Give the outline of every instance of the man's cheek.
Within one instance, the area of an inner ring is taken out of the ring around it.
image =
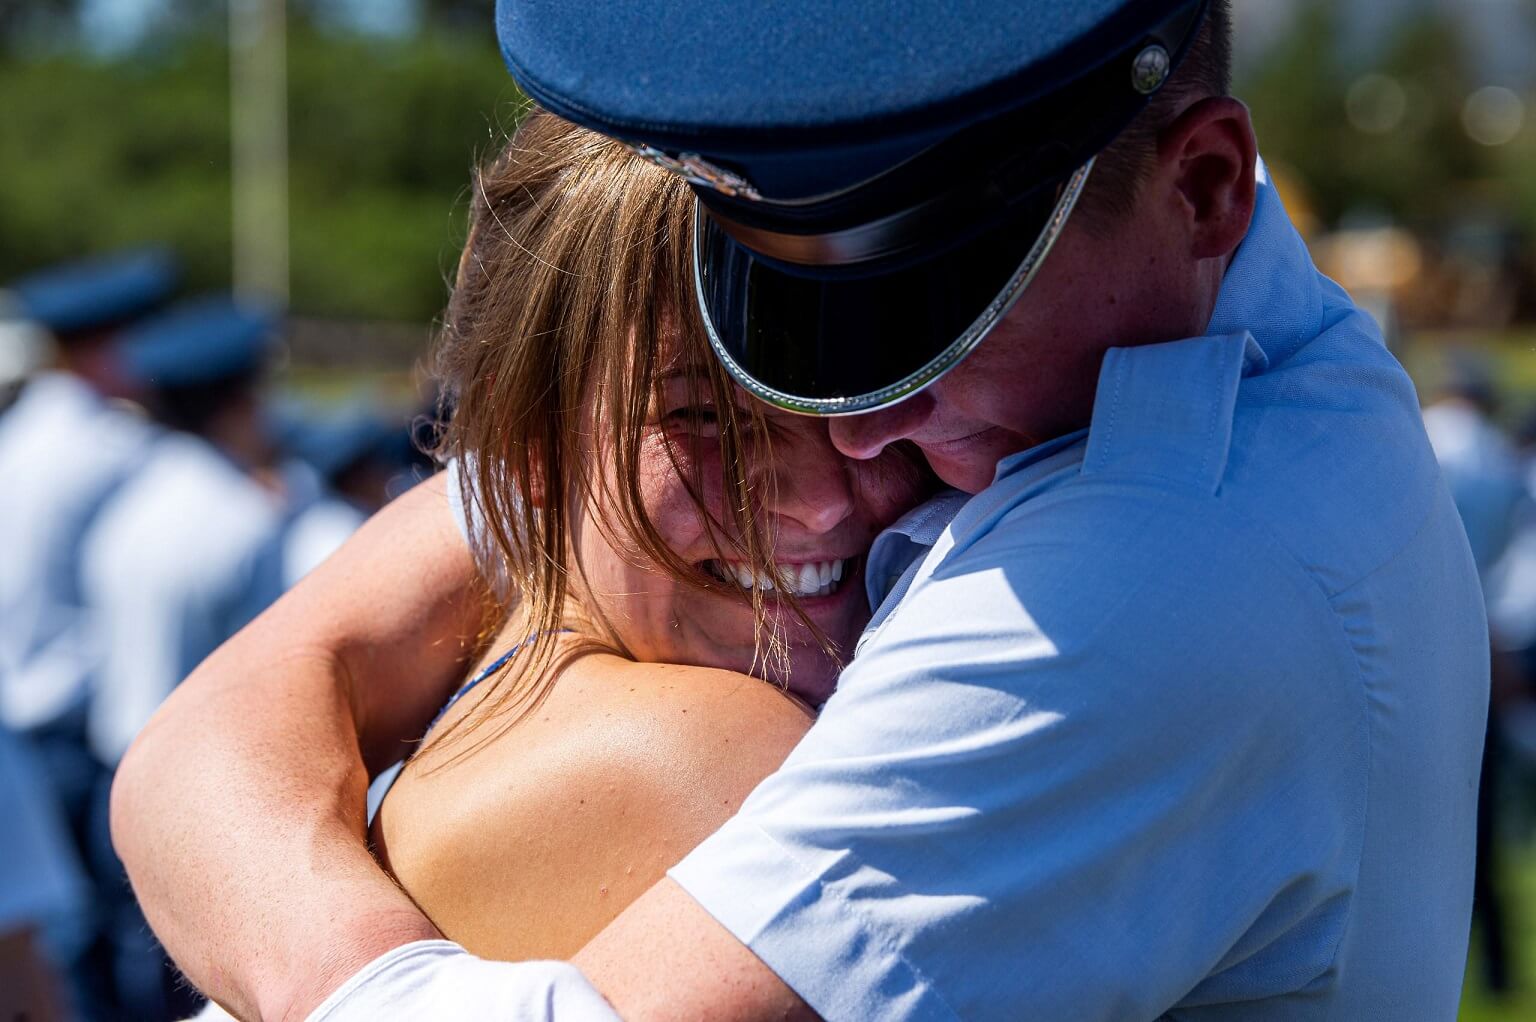
[[[857,491],[860,502],[870,520],[880,527],[888,525],[924,498],[932,488],[927,472],[916,460],[922,457],[919,452],[908,453],[891,451],[870,462],[858,463],[854,470],[857,474]]]

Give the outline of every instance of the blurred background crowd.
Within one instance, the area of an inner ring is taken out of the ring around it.
[[[497,54],[485,0],[0,0],[0,991],[34,985],[60,1018],[167,1020],[197,1004],[175,981],[136,910],[106,836],[106,795],[114,765],[161,701],[199,660],[328,554],[370,514],[434,468],[422,450],[439,409],[421,364],[458,255],[470,168],[515,124],[523,105]],[[1482,569],[1494,640],[1493,702],[1480,824],[1482,855],[1464,1019],[1536,1019],[1536,266],[1536,0],[1237,0],[1238,94],[1252,105],[1263,154],[1319,265],[1366,304],[1419,384],[1429,429]]]

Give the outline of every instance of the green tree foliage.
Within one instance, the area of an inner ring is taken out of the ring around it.
[[[352,38],[307,39],[289,53],[293,297],[296,306],[319,313],[427,318],[436,313],[445,295],[444,279],[456,262],[466,190],[474,164],[492,153],[521,111],[522,99],[502,65],[489,31],[480,36],[433,35],[392,43]]]
[[[413,39],[386,40],[318,34],[299,23],[288,40],[292,305],[298,313],[425,321],[438,314],[462,236],[463,201],[472,168],[513,125],[522,101],[501,63],[491,33],[427,32]],[[191,288],[218,288],[229,284],[231,219],[228,51],[222,36],[196,33],[107,60],[70,50],[0,57],[0,100],[6,128],[0,132],[0,281],[58,260],[139,242],[168,241],[185,256]]]
[[[1366,61],[1340,54],[1337,5],[1317,0],[1302,9],[1290,34],[1269,50],[1261,64],[1238,83],[1238,92],[1251,106],[1262,152],[1298,173],[1323,222],[1332,223],[1352,209],[1367,208],[1387,213],[1400,222],[1422,225],[1443,220],[1464,199],[1468,188],[1492,185],[1494,190],[1508,195],[1521,185],[1507,154],[1517,146],[1485,147],[1471,140],[1462,124],[1462,110],[1475,85],[1467,68],[1467,53],[1454,22],[1432,13],[1403,24],[1396,35]]]
[[[0,41],[37,33],[54,31],[59,25],[73,23],[78,17],[81,0],[0,0]]]

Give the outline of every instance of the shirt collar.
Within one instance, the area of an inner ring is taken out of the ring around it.
[[[1279,365],[1320,332],[1325,311],[1318,276],[1305,243],[1292,224],[1262,159],[1256,167],[1257,191],[1255,209],[1249,230],[1226,272],[1206,334],[1210,337],[1248,332],[1258,347],[1245,357],[1245,377]],[[1086,438],[1085,428],[999,460],[994,477],[994,483]]]
[[[1006,457],[999,461],[995,470],[994,479],[995,483],[1021,470],[1052,456],[1065,449],[1086,439],[1089,430],[1084,428],[1037,445],[1024,451]]]
[[[1247,234],[1227,270],[1207,332],[1211,336],[1246,333],[1252,338],[1245,356],[1244,376],[1257,374],[1286,360],[1321,330],[1324,311],[1319,276],[1303,240],[1292,225],[1262,160],[1257,167],[1257,192],[1255,212]],[[872,548],[868,562],[871,571],[867,580],[872,606],[878,606],[904,568],[923,551],[933,546],[954,517],[974,498],[958,491],[947,491],[908,513],[883,532]],[[1085,441],[1090,430],[1081,429],[1001,459],[995,468],[994,485]]]
[[[1212,336],[1250,332],[1272,368],[1280,365],[1323,329],[1324,302],[1317,272],[1304,241],[1292,224],[1262,159],[1256,169],[1258,187],[1255,210],[1249,229],[1226,272],[1206,334]]]

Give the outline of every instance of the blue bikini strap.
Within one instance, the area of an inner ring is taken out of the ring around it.
[[[431,732],[451,708],[465,695],[483,681],[505,666],[522,648],[536,639],[540,633],[534,633],[519,642],[461,686],[443,706],[428,727],[427,733]],[[551,634],[569,634],[571,629],[560,629]]]

